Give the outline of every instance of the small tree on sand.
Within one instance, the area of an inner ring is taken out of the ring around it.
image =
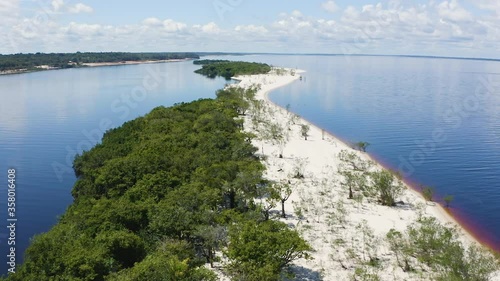
[[[423,197],[424,197],[426,201],[428,201],[432,202],[433,200],[434,191],[433,188],[429,187],[424,187],[422,190]]]
[[[306,140],[307,140],[308,134],[310,130],[310,127],[308,125],[302,124],[301,127],[301,134],[305,139]]]
[[[375,190],[379,193],[379,200],[382,205],[389,206],[396,206],[396,197],[400,196],[403,192],[404,188],[398,176],[397,176],[392,172],[387,170],[384,170],[371,173],[371,176]]]
[[[266,186],[260,189],[258,193],[259,193],[258,197],[259,195],[260,202],[257,204],[260,208],[265,220],[269,220],[270,216],[270,211],[277,206],[277,204],[279,200],[279,196],[277,192],[274,187],[275,186],[267,185]]]
[[[277,145],[278,146],[280,151],[279,156],[279,158],[283,158],[283,150],[285,146],[289,139],[289,135],[287,131],[280,124],[272,122],[266,124],[264,138],[265,139],[270,140],[273,145]]]
[[[362,160],[356,153],[350,152],[346,150],[342,150],[339,155],[341,162],[338,167],[338,171],[344,178],[343,184],[349,188],[349,199],[354,199],[354,190],[360,190],[367,191],[367,184],[366,175],[372,164],[371,162]]]
[[[370,145],[368,142],[358,142],[354,144],[354,148],[355,148],[361,151],[366,152],[366,148]]]
[[[282,208],[281,214],[282,218],[286,218],[285,207],[285,203],[290,197],[292,193],[292,188],[291,190],[290,184],[284,183],[276,183],[275,185],[274,183],[274,188],[278,196],[278,198],[281,203],[281,210]]]

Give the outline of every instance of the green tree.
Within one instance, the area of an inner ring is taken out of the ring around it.
[[[201,225],[196,228],[194,235],[198,245],[201,250],[203,255],[212,268],[214,267],[213,264],[215,259],[215,255],[216,251],[221,249],[226,243],[227,237],[227,231],[226,227],[218,225],[213,226],[211,225]]]
[[[433,201],[434,189],[430,187],[425,187],[422,189],[422,193],[426,201],[430,201],[431,202]]]
[[[303,136],[305,140],[307,140],[308,134],[310,130],[310,126],[303,124],[301,126],[301,132],[302,138]]]
[[[230,229],[229,234],[230,241],[228,246],[227,255],[230,260],[229,271],[235,276],[248,276],[245,280],[278,280],[279,276],[283,269],[289,265],[294,260],[304,257],[309,257],[308,253],[312,248],[302,239],[296,231],[289,229],[287,225],[281,222],[269,220],[261,223],[249,221],[241,225],[234,226]],[[255,270],[260,268],[265,270]]]
[[[361,151],[366,152],[366,148],[371,144],[367,142],[363,142],[361,141],[356,143],[355,142],[354,147],[357,149]]]
[[[258,203],[259,206],[264,216],[264,220],[269,220],[270,216],[270,211],[274,208],[275,208],[279,199],[279,195],[276,189],[268,184],[265,185],[259,189],[259,194],[258,199],[260,199],[260,203]]]
[[[279,156],[279,158],[283,158],[283,151],[285,146],[289,139],[289,136],[287,131],[280,124],[273,122],[268,122],[265,126],[265,139],[269,141],[274,145],[277,145],[280,151]]]
[[[380,204],[388,206],[396,206],[396,198],[402,194],[404,187],[398,177],[397,177],[391,172],[387,170],[380,170],[382,171],[372,172],[370,175],[372,179],[374,188],[378,192]]]
[[[386,240],[388,241],[390,250],[394,252],[397,260],[398,265],[406,272],[413,270],[411,263],[411,256],[412,252],[411,248],[410,243],[407,238],[404,234],[392,228],[386,235]]]
[[[281,182],[282,183],[275,183],[273,186],[277,194],[277,196],[281,204],[281,216],[282,218],[286,218],[285,206],[285,202],[289,199],[292,193],[292,189],[290,185],[290,184],[285,183]]]

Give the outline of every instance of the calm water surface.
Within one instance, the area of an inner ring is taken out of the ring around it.
[[[75,180],[71,165],[74,155],[93,146],[102,136],[103,130],[119,126],[124,122],[145,114],[155,107],[162,105],[168,106],[180,102],[215,96],[215,91],[223,87],[226,82],[222,79],[210,80],[192,72],[198,68],[190,62],[106,67],[49,71],[18,75],[0,76],[0,254],[0,274],[6,273],[7,237],[7,170],[14,167],[17,172],[16,241],[17,261],[21,261],[22,255],[32,236],[50,229],[72,201],[70,192]]]

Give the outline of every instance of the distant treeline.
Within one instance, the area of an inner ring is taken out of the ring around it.
[[[207,65],[219,63],[227,63],[232,61],[226,60],[211,60],[207,59],[205,60],[195,60],[193,63],[193,64],[198,65]]]
[[[193,63],[197,65],[202,65],[201,69],[195,71],[195,73],[201,74],[206,76],[210,78],[214,78],[218,76],[226,78],[228,80],[235,76],[240,75],[246,75],[265,74],[271,71],[271,67],[267,64],[259,63],[254,63],[238,61],[216,60],[198,60]]]
[[[76,53],[55,53],[45,54],[46,53],[24,54],[0,55],[0,71],[18,70],[22,69],[31,70],[37,70],[36,66],[46,65],[50,67],[59,68],[69,68],[76,67],[84,63],[100,63],[111,62],[134,61],[159,60],[178,59],[198,59],[199,55],[192,53],[136,53],[114,52],[83,52],[78,52]]]

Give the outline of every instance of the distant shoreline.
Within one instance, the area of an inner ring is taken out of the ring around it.
[[[191,58],[186,58],[184,59],[179,59],[157,60],[150,60],[132,61],[110,62],[88,63],[84,63],[73,66],[75,67],[69,68],[52,67],[44,66],[37,66],[36,69],[18,69],[12,70],[0,71],[0,75],[6,75],[23,74],[42,71],[53,70],[57,70],[77,68],[95,67],[110,66],[134,65],[145,64],[166,63],[179,62],[195,60]]]
[[[82,63],[81,65],[84,67],[91,67],[110,66],[129,65],[146,64],[163,63],[176,62],[180,62],[192,60],[194,60],[190,58],[185,58],[187,59],[178,59],[158,60],[152,60],[136,61],[132,61],[112,62],[90,63]]]

